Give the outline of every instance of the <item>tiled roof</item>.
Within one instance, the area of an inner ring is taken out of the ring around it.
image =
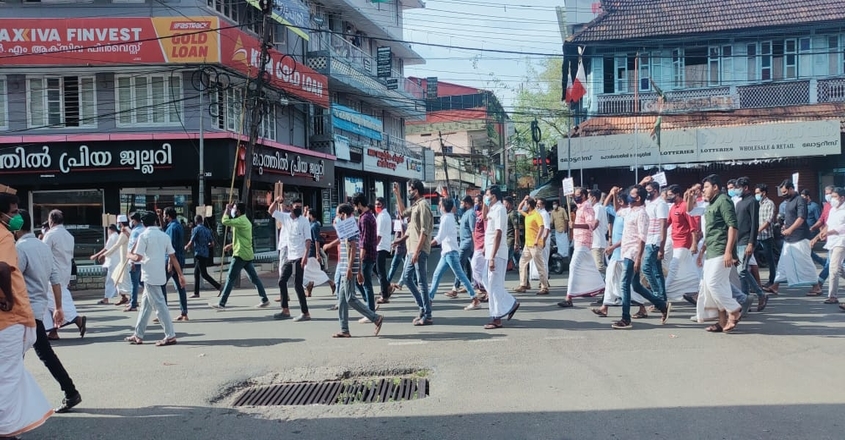
[[[582,43],[612,41],[721,32],[726,31],[747,30],[779,26],[789,26],[845,20],[845,1],[841,0],[603,0],[602,5],[604,10],[599,16],[570,38],[571,42]]]
[[[426,113],[426,119],[423,121],[406,121],[406,125],[419,125],[450,122],[477,120],[487,120],[488,117],[487,110],[483,108],[478,108],[474,109],[452,110],[445,110],[429,112]]]
[[[825,119],[840,119],[842,132],[845,132],[845,103],[831,103],[800,106],[796,106],[766,109],[746,109],[729,112],[702,112],[695,114],[677,114],[663,115],[661,125],[661,131],[680,130],[687,128],[739,126],[779,122],[807,121]],[[657,117],[653,115],[643,115],[641,116],[595,116],[580,124],[577,136],[594,136],[632,133],[637,129],[641,132],[648,132],[652,130]]]

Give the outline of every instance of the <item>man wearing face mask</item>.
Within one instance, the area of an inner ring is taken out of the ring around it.
[[[552,225],[554,226],[554,236],[558,254],[565,258],[569,257],[569,217],[570,215],[568,209],[562,208],[557,200],[553,200],[553,209],[551,212]]]
[[[537,210],[540,214],[543,220],[544,226],[542,232],[542,238],[544,242],[543,253],[543,259],[542,259],[547,275],[548,273],[548,263],[550,255],[550,242],[552,221],[550,213],[545,209],[546,203],[543,198],[536,198]],[[538,266],[533,261],[530,265],[530,279],[539,279],[539,275]]]
[[[474,286],[479,292],[480,300],[486,298],[487,284],[486,270],[484,252],[484,237],[486,229],[486,217],[484,213],[483,195],[478,195],[476,198],[476,203],[474,207],[475,215],[475,222],[472,233],[473,243],[473,253],[471,259],[471,269]]]
[[[667,300],[672,301],[679,301],[686,297],[694,297],[699,292],[700,274],[694,257],[698,252],[699,222],[689,214],[686,202],[683,197],[683,193],[680,186],[672,184],[667,189],[667,202],[671,203],[667,223],[670,228],[673,247],[673,257],[666,280]]]
[[[428,294],[427,263],[431,248],[431,236],[433,224],[433,218],[429,204],[423,196],[425,188],[422,182],[417,179],[411,179],[408,183],[408,193],[413,205],[406,210],[397,183],[392,187],[401,213],[410,216],[407,231],[408,239],[406,244],[409,256],[406,260],[406,265],[404,271],[408,286],[420,309],[419,315],[411,322],[416,326],[425,326],[433,324],[431,305],[431,300]],[[411,273],[416,274],[416,282],[412,281]]]
[[[379,303],[385,303],[389,302],[390,290],[390,283],[388,279],[387,262],[392,246],[392,220],[386,205],[386,201],[384,197],[378,197],[375,203],[378,245],[377,246],[377,253],[376,270],[379,276],[380,294]]]
[[[129,303],[124,310],[124,312],[132,312],[138,310],[138,297],[140,289],[141,279],[141,263],[131,262],[129,268],[129,274],[131,285],[130,299]],[[137,243],[139,237],[144,232],[145,228],[141,222],[141,215],[137,212],[132,212],[129,216],[131,230],[127,244],[127,260],[128,258],[128,253],[132,251]]]
[[[807,209],[806,202],[795,190],[793,183],[788,179],[782,182],[779,186],[785,204],[783,230],[784,242],[774,284],[766,290],[777,295],[780,283],[786,283],[793,287],[804,286],[811,286],[818,283],[815,267],[810,255],[811,251],[809,237],[810,233],[807,221]]]
[[[564,309],[573,307],[572,298],[599,295],[605,290],[605,284],[604,279],[595,264],[591,250],[593,238],[593,232],[598,226],[599,222],[596,218],[594,210],[589,200],[589,192],[584,188],[575,188],[573,200],[576,204],[576,215],[570,223],[570,228],[573,232],[574,248],[570,262],[568,275],[567,294],[565,300],[557,304]]]
[[[44,319],[50,339],[54,340],[59,339],[57,329],[73,323],[78,327],[80,337],[84,337],[87,330],[87,317],[78,315],[71,293],[68,288],[71,280],[72,264],[75,245],[74,237],[68,232],[64,225],[64,216],[60,210],[53,210],[47,215],[50,223],[50,230],[43,236],[43,241],[50,249],[53,255],[54,263],[57,267],[62,291],[62,306],[64,310],[65,322],[56,322],[54,327],[48,324],[53,324],[52,314],[56,307],[54,299],[50,296],[47,310]]]
[[[811,241],[811,249],[815,246],[818,241],[823,241],[826,239],[827,221],[831,209],[830,200],[835,188],[833,185],[829,185],[824,188],[825,196],[825,201],[819,219],[810,227],[811,235],[815,237]],[[826,259],[822,258],[813,251],[811,255],[814,262],[823,266],[823,268],[819,274],[818,285],[812,287],[808,294],[813,295],[820,294],[824,283],[828,279],[830,264],[830,258]]]
[[[292,212],[288,213],[278,210],[279,206],[284,202],[284,196],[278,196],[268,209],[274,219],[282,223],[282,229],[286,231],[287,243],[282,245],[287,249],[285,261],[281,261],[280,277],[278,283],[281,296],[281,312],[274,315],[274,319],[282,320],[291,318],[289,307],[289,296],[287,284],[293,274],[294,280],[294,288],[300,304],[301,314],[293,320],[296,322],[309,321],[310,317],[304,286],[304,272],[308,257],[308,249],[311,244],[311,231],[309,222],[303,216],[301,200],[294,200]],[[263,302],[258,306],[264,306]]]
[[[527,292],[530,288],[529,277],[529,264],[533,261],[538,269],[540,281],[540,289],[537,295],[545,295],[549,294],[549,284],[547,274],[542,260],[544,243],[542,238],[543,226],[543,220],[536,208],[536,201],[527,195],[519,206],[519,213],[523,215],[526,229],[526,240],[519,263],[520,285],[514,292],[521,293]]]
[[[822,233],[826,239],[825,249],[829,251],[830,277],[828,297],[824,302],[826,304],[839,304],[838,297],[839,278],[843,272],[842,264],[845,259],[845,202],[845,189],[841,188],[833,188],[830,192],[828,200],[829,208],[826,220],[826,231]],[[840,305],[840,308],[845,311],[845,305]]]
[[[762,311],[766,306],[768,300],[766,295],[753,276],[751,268],[757,266],[754,256],[754,250],[757,245],[757,232],[759,228],[759,205],[751,191],[751,184],[748,177],[741,177],[736,179],[735,188],[740,194],[740,201],[736,203],[737,223],[737,247],[736,252],[740,263],[738,268],[741,288],[746,300],[743,304],[743,314],[747,313],[749,307],[752,300],[750,295],[752,291],[758,296],[758,311]]]
[[[262,283],[253,265],[254,256],[252,243],[253,243],[252,221],[245,214],[246,206],[243,202],[236,203],[232,202],[227,205],[221,220],[223,225],[232,229],[232,247],[233,257],[229,264],[229,269],[226,282],[219,302],[209,304],[212,308],[222,311],[226,309],[227,300],[235,284],[240,277],[241,270],[246,270],[250,280],[257,288],[261,301],[257,307],[263,308],[269,306],[269,301]]]
[[[667,220],[670,208],[660,196],[660,185],[651,176],[647,176],[641,183],[647,191],[647,200],[644,205],[648,219],[648,231],[645,246],[642,271],[654,294],[666,301],[665,279],[663,274],[662,263],[667,236]]]
[[[460,265],[458,245],[458,235],[456,223],[452,210],[454,206],[453,200],[448,198],[441,198],[440,207],[441,214],[440,225],[437,236],[433,238],[432,245],[439,243],[441,246],[441,256],[436,268],[435,268],[429,293],[431,300],[433,300],[443,274],[448,266],[457,280],[458,278],[467,288],[472,301],[464,310],[474,310],[480,308],[480,301],[476,298],[470,282],[466,274]]]
[[[777,267],[774,250],[774,243],[773,226],[775,222],[775,204],[768,196],[768,186],[765,184],[757,184],[755,188],[755,198],[759,204],[759,212],[758,243],[763,249],[768,267],[769,275],[768,283],[762,287],[765,289],[774,283]]]
[[[507,214],[502,202],[502,194],[499,186],[492,186],[487,189],[484,199],[484,203],[487,210],[485,217],[487,218],[485,236],[485,257],[487,264],[487,272],[490,322],[483,327],[489,330],[503,327],[502,319],[511,320],[519,308],[520,304],[505,288],[504,284],[505,280],[507,257],[506,240]]]
[[[476,212],[472,197],[467,194],[461,202],[461,207],[463,211],[459,224],[459,236],[460,242],[459,257],[460,265],[468,276],[473,273],[472,267],[470,261],[474,252],[474,248],[473,233],[476,222]],[[468,291],[471,286],[465,286],[461,289],[461,280],[456,278],[453,288],[446,296],[457,297],[460,290]]]
[[[357,274],[357,287],[371,311],[376,311],[376,304],[372,278],[373,270],[377,261],[378,237],[378,228],[377,221],[371,209],[367,199],[362,193],[355,193],[352,198],[352,203],[359,215],[358,220],[358,224],[360,235],[360,241],[359,246],[361,265],[360,270]],[[370,323],[368,318],[365,317],[358,321],[361,323]]]

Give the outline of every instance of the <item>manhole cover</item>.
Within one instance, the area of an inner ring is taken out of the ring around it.
[[[242,392],[235,401],[234,406],[275,406],[298,405],[344,405],[360,403],[380,403],[421,399],[429,395],[429,384],[427,379],[421,378],[396,378],[363,379],[351,381],[288,383],[248,388]]]

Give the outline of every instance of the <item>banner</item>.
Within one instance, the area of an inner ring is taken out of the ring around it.
[[[216,63],[220,63],[220,46],[217,29],[221,26],[218,17],[200,17],[104,18],[42,19],[0,19],[0,65],[8,66],[53,65],[71,65]]]
[[[748,125],[732,127],[710,127],[665,131],[661,133],[662,142],[660,150],[648,133],[580,137],[571,139],[571,149],[566,138],[558,142],[559,167],[567,167],[567,157],[571,155],[572,168],[640,167],[661,164],[684,164],[734,161],[739,160],[760,160],[780,158],[837,155],[842,152],[840,120],[828,120]]]
[[[269,49],[271,59],[266,68],[271,86],[281,89],[299,98],[325,108],[329,108],[328,78],[305,65],[296,61],[293,56],[285,55],[274,49]],[[236,28],[229,28],[220,30],[222,64],[250,77],[254,77],[261,64],[261,46],[258,39]]]
[[[421,160],[416,159],[386,150],[382,150],[377,148],[367,148],[363,158],[363,170],[366,172],[371,172],[379,174],[387,174],[409,179],[415,178],[420,180],[423,176],[423,164]]]
[[[336,129],[340,129],[376,140],[381,141],[383,138],[382,133],[383,125],[382,121],[377,118],[359,113],[347,107],[337,104],[333,104],[332,107],[333,124]]]
[[[300,0],[273,0],[272,17],[277,22],[287,26],[293,32],[305,40],[309,40],[309,35],[307,31],[310,23],[310,12],[307,6]],[[249,4],[260,10],[259,0],[246,0]]]

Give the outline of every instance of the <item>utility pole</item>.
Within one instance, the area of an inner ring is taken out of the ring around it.
[[[442,131],[438,131],[440,145],[441,147],[441,153],[443,156],[443,161],[444,171],[446,182],[446,191],[450,198],[454,197],[451,191],[450,185],[450,181],[448,171],[448,166],[447,159],[445,151],[445,146],[442,135]]]
[[[199,188],[198,201],[198,206],[205,206],[205,181],[204,158],[204,121],[205,117],[204,112],[205,109],[203,99],[205,93],[205,89],[199,93],[199,105],[200,109],[199,114],[200,118],[199,123],[199,180],[198,184]]]
[[[271,46],[270,39],[270,20],[272,12],[272,0],[259,0],[259,5],[263,15],[260,63],[256,77],[249,82],[247,89],[248,93],[252,93],[252,105],[250,117],[249,139],[244,160],[245,169],[241,193],[241,200],[248,204],[253,164],[253,156],[265,108],[263,90],[270,76],[266,70],[266,66],[270,63],[269,50]]]

